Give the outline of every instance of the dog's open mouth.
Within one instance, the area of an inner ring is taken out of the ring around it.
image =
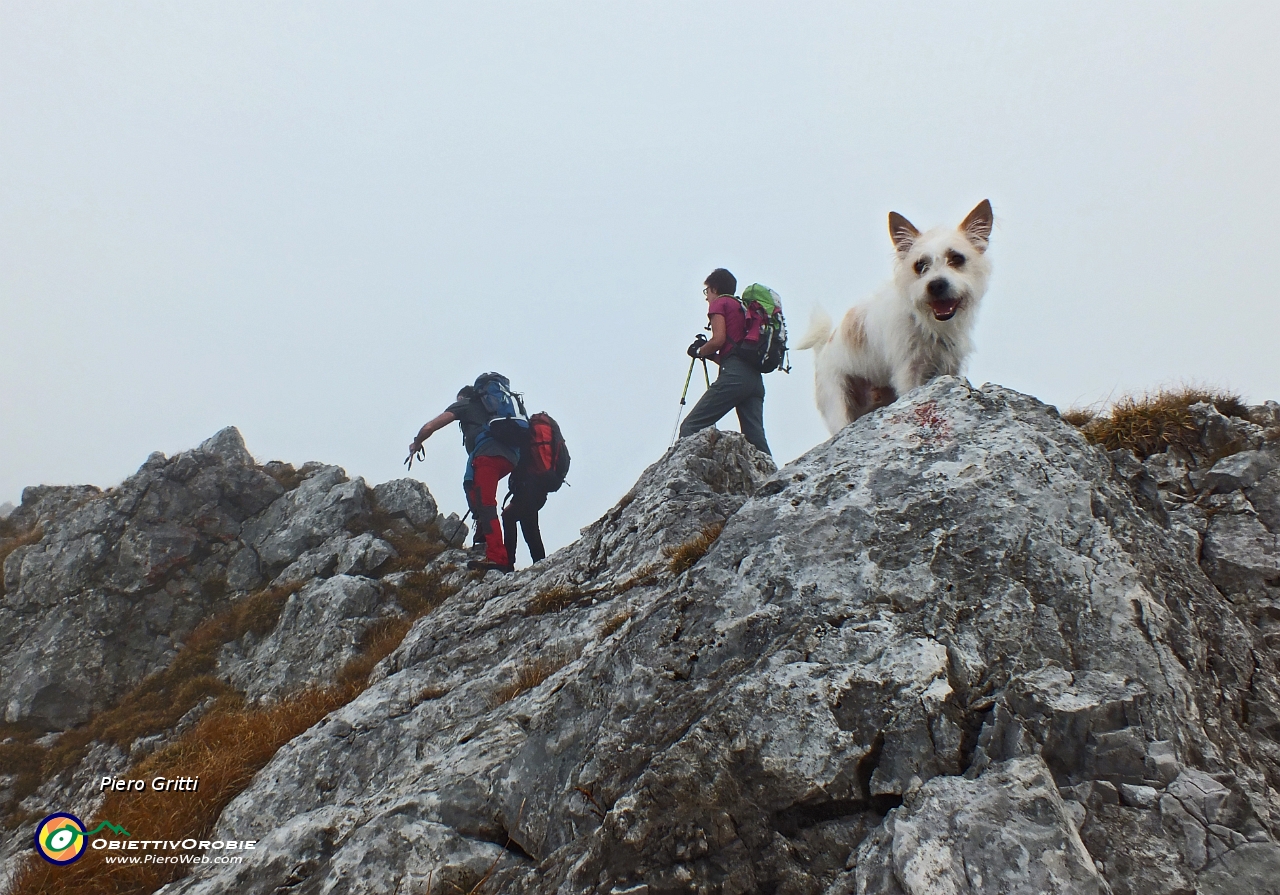
[[[944,298],[931,298],[929,302],[932,311],[936,319],[940,321],[945,321],[950,319],[957,311],[961,302],[958,297],[946,297]]]

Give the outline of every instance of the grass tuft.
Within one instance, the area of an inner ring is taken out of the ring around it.
[[[724,527],[723,521],[706,525],[699,534],[679,546],[664,548],[664,554],[670,559],[669,568],[673,574],[678,575],[688,570],[704,556],[720,535]]]
[[[438,524],[433,524],[427,532],[417,532],[406,522],[393,516],[378,505],[374,499],[374,493],[371,488],[368,493],[372,511],[366,528],[393,546],[398,553],[379,569],[379,576],[401,571],[423,570],[427,564],[450,546],[441,535]]]
[[[375,666],[398,647],[414,624],[416,617],[406,616],[392,616],[380,620],[368,629],[362,639],[360,654],[348,662],[339,673],[337,680],[340,685],[363,685]]]
[[[296,489],[305,479],[305,475],[295,468],[292,464],[280,461],[270,461],[259,468],[278,482],[287,492]]]
[[[560,657],[542,657],[527,663],[518,669],[514,678],[511,682],[499,688],[494,692],[490,701],[492,707],[495,708],[537,687],[567,664],[567,659]]]
[[[1073,409],[1062,415],[1064,420],[1078,427],[1089,441],[1110,450],[1127,449],[1143,460],[1172,446],[1178,446],[1197,456],[1202,454],[1201,433],[1189,408],[1196,403],[1211,403],[1222,415],[1248,419],[1248,408],[1239,396],[1228,392],[1189,387],[1135,396],[1126,396],[1117,401],[1105,416],[1086,409]]]
[[[632,613],[628,611],[624,611],[610,618],[601,626],[601,633],[603,638],[608,638],[623,626],[626,622],[632,618]]]
[[[529,603],[526,610],[528,615],[539,615],[558,612],[573,605],[586,598],[598,594],[600,590],[584,590],[568,584],[558,584],[535,594]]]
[[[411,573],[396,592],[397,600],[408,614],[387,617],[375,622],[365,633],[360,644],[360,654],[349,662],[339,673],[337,680],[340,686],[366,686],[369,675],[375,666],[398,648],[417,620],[431,612],[459,590],[458,586],[445,583],[444,577],[453,567]]]
[[[1083,428],[1097,417],[1093,409],[1085,408],[1073,408],[1061,413],[1061,419],[1069,424],[1079,428]]]
[[[650,586],[658,583],[661,564],[657,563],[648,563],[642,567],[618,585],[617,594],[625,593],[636,587]]]
[[[447,576],[458,570],[456,566],[446,565],[441,567],[409,573],[397,588],[396,599],[405,611],[416,618],[429,612],[436,608],[460,590],[460,586],[446,581]]]

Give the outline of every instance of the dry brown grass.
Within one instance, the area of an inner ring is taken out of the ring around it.
[[[723,521],[706,525],[699,534],[679,546],[664,548],[663,553],[670,559],[669,568],[673,574],[678,575],[686,571],[702,558],[718,538],[725,527]]]
[[[491,706],[495,708],[537,687],[566,665],[568,660],[563,657],[550,656],[539,658],[525,664],[518,669],[514,678],[511,682],[498,688],[492,695]]]
[[[212,676],[221,647],[251,632],[259,636],[269,633],[278,622],[280,613],[289,596],[302,588],[302,582],[260,591],[235,604],[225,612],[206,620],[196,627],[168,667],[148,677],[111,708],[99,713],[87,723],[63,734],[47,755],[43,768],[45,779],[79,762],[93,741],[113,742],[127,751],[135,739],[169,730],[193,707],[208,696],[221,697],[232,693],[230,686]]]
[[[446,582],[446,577],[457,570],[453,565],[447,565],[440,568],[415,572],[411,572],[397,588],[396,593],[397,602],[412,616],[419,617],[433,610],[459,591],[461,586]]]
[[[449,546],[440,535],[438,528],[434,527],[427,533],[404,532],[405,523],[391,515],[376,504],[370,491],[370,502],[372,509],[368,529],[392,545],[399,555],[390,559],[379,571],[380,576],[394,572],[421,570]]]
[[[0,747],[0,768],[12,760],[18,773],[14,794],[19,800],[56,775],[77,764],[95,741],[113,743],[127,751],[136,739],[172,729],[183,716],[205,698],[232,696],[233,688],[212,676],[221,647],[251,631],[261,636],[274,628],[287,597],[302,587],[301,583],[257,592],[197,626],[168,667],[146,678],[117,702],[81,726],[63,733],[49,750],[34,744],[34,733],[9,733],[14,741]],[[10,828],[24,820],[24,816],[12,812],[0,821],[0,827]],[[32,768],[38,756],[38,768]]]
[[[223,809],[273,757],[279,748],[366,690],[371,669],[400,644],[413,623],[445,599],[440,595],[450,590],[437,580],[433,598],[420,593],[415,614],[385,619],[371,627],[362,641],[360,654],[341,668],[334,686],[306,690],[269,706],[246,706],[238,694],[225,692],[211,710],[185,734],[129,770],[128,778],[149,780],[155,777],[199,777],[197,793],[112,792],[97,815],[148,839],[174,840],[207,838]],[[186,875],[191,865],[113,865],[107,870],[102,853],[90,850],[80,861],[66,867],[55,867],[33,856],[12,888],[15,895],[143,895]],[[234,630],[264,616],[244,606],[237,617],[240,621],[221,631]],[[419,700],[438,698],[448,691],[426,688]],[[553,672],[548,670],[537,683]]]
[[[445,582],[444,576],[450,568],[443,570],[434,570],[411,573],[397,590],[397,601],[406,611],[406,615],[385,617],[376,622],[365,632],[360,645],[360,654],[349,662],[339,673],[337,680],[342,687],[358,685],[363,689],[369,675],[375,666],[398,647],[417,620],[429,613],[458,591],[459,587]]]
[[[1082,428],[1096,418],[1094,411],[1086,408],[1073,408],[1061,413],[1061,417],[1065,422],[1078,428]]]
[[[539,615],[559,611],[572,605],[581,597],[581,593],[578,589],[565,584],[559,584],[539,592],[532,597],[527,606],[527,615]]]
[[[339,672],[337,681],[340,686],[358,686],[361,691],[367,686],[367,680],[374,667],[397,648],[418,620],[432,611],[461,589],[444,581],[446,573],[455,570],[451,567],[411,573],[396,591],[397,602],[406,610],[406,615],[390,616],[377,621],[365,632],[360,645],[360,653]]]
[[[355,696],[350,687],[335,687],[305,692],[266,708],[245,708],[234,695],[223,699],[185,735],[129,770],[130,779],[199,777],[198,792],[168,793],[155,791],[111,793],[95,817],[107,819],[129,831],[134,839],[180,840],[186,838],[207,839],[220,813],[282,746]],[[105,865],[103,852],[89,849],[78,862],[61,868],[32,857],[10,892],[15,895],[132,895],[150,892],[186,874],[191,865]]]
[[[1172,446],[1179,446],[1196,455],[1203,454],[1200,431],[1189,409],[1192,404],[1210,402],[1221,414],[1248,419],[1248,409],[1239,396],[1227,392],[1201,388],[1188,387],[1135,396],[1125,396],[1114,403],[1107,415],[1100,415],[1086,409],[1073,409],[1062,415],[1064,420],[1078,427],[1089,441],[1103,446],[1109,450],[1128,449],[1143,460]]]
[[[601,630],[602,637],[606,638],[612,635],[623,626],[626,622],[632,618],[632,613],[625,611],[610,618],[602,625]]]
[[[574,605],[583,600],[601,594],[601,589],[582,589],[569,584],[559,584],[537,593],[529,602],[526,608],[527,615],[538,615],[557,612]]]
[[[447,548],[442,539],[428,535],[412,534],[401,534],[385,529],[378,534],[396,549],[398,555],[390,559],[384,567],[380,568],[378,574],[388,574],[394,572],[420,570]]]
[[[11,525],[4,525],[8,520],[0,520],[0,596],[5,595],[5,587],[3,571],[4,562],[12,553],[21,547],[28,546],[36,543],[42,539],[44,532],[42,527],[38,524],[28,528],[16,528]]]
[[[616,594],[623,594],[636,587],[653,585],[659,582],[662,565],[658,563],[647,563],[617,586]]]
[[[398,647],[416,620],[414,616],[394,616],[381,619],[368,629],[362,639],[360,654],[347,663],[339,673],[338,680],[339,685],[350,685],[365,682],[375,666]]]
[[[304,475],[291,464],[279,461],[271,461],[258,468],[274,479],[288,492],[298,487],[304,479]]]

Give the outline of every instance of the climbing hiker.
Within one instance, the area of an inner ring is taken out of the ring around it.
[[[506,551],[511,563],[515,562],[517,546],[517,528],[522,531],[533,563],[539,562],[546,556],[540,532],[538,514],[546,502],[549,493],[559,490],[569,469],[570,457],[558,423],[543,411],[530,417],[528,445],[521,451],[521,458],[508,480],[508,501],[502,513]]]
[[[737,280],[727,269],[717,268],[705,279],[703,293],[708,305],[710,340],[700,335],[687,350],[689,357],[711,359],[720,366],[718,375],[680,427],[680,438],[687,437],[714,424],[731,410],[736,410],[742,433],[750,443],[765,453],[771,454],[764,431],[763,416],[765,389],[759,363],[741,347],[748,333],[747,311],[735,295]]]
[[[410,468],[415,457],[422,459],[425,455],[423,444],[433,433],[455,421],[459,423],[468,455],[463,484],[469,508],[475,520],[477,538],[485,544],[485,559],[469,561],[468,567],[473,569],[511,571],[514,564],[505,547],[497,509],[497,488],[500,481],[512,472],[520,458],[519,444],[527,438],[527,421],[517,416],[517,406],[523,415],[523,407],[518,396],[511,392],[509,380],[497,373],[485,373],[471,386],[464,386],[457,394],[457,400],[436,417],[424,424],[410,445],[410,454],[405,462]]]

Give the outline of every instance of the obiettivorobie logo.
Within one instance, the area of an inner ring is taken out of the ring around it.
[[[258,841],[230,839],[208,840],[190,838],[179,840],[154,840],[135,837],[127,830],[105,819],[89,831],[76,815],[60,812],[48,816],[37,826],[35,836],[36,851],[47,861],[56,865],[68,865],[79,859],[87,849],[105,852],[104,860],[109,864],[209,864],[238,864],[244,862],[244,852],[255,850]],[[180,852],[166,855],[161,852]],[[105,830],[108,834],[99,836]]]
[[[34,837],[36,849],[45,860],[55,865],[67,865],[79,859],[85,851],[88,838],[105,829],[120,835],[129,836],[129,832],[105,819],[92,830],[86,831],[85,826],[79,818],[67,813],[55,813],[45,818],[38,826]]]

